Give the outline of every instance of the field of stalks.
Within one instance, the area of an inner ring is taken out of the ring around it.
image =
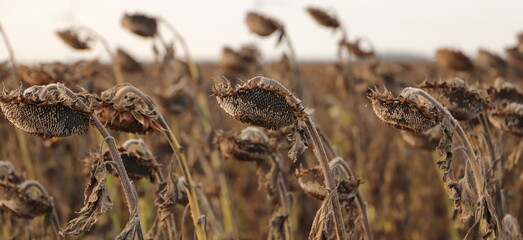
[[[295,239],[522,239],[523,207],[523,164],[519,164],[523,148],[523,34],[516,35],[513,47],[505,49],[503,57],[481,49],[473,60],[458,49],[438,49],[432,61],[400,62],[383,61],[369,39],[348,34],[338,18],[321,9],[308,7],[307,12],[317,23],[318,32],[336,31],[332,41],[338,48],[337,61],[322,63],[306,63],[298,61],[284,23],[256,12],[246,13],[246,27],[261,38],[277,35],[276,51],[282,52],[281,61],[263,62],[263,54],[253,45],[225,47],[215,64],[196,63],[190,55],[191,44],[164,18],[133,13],[122,15],[121,26],[136,36],[151,40],[155,62],[143,62],[122,49],[112,49],[108,43],[116,41],[97,34],[96,29],[79,26],[58,30],[55,35],[77,51],[105,50],[112,60],[110,64],[102,64],[96,59],[68,63],[52,62],[26,65],[16,62],[16,49],[10,48],[8,32],[0,26],[0,33],[9,55],[0,66],[0,80],[4,88],[0,94],[0,226],[0,239]]]

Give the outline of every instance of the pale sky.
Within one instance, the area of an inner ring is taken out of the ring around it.
[[[419,54],[431,58],[438,47],[449,47],[461,49],[470,55],[474,55],[479,47],[502,54],[504,48],[516,44],[515,34],[523,30],[523,0],[500,0],[496,1],[474,0],[331,0],[314,1],[304,0],[182,0],[159,1],[155,0],[84,0],[80,1],[64,0],[1,0],[0,5],[0,22],[8,34],[18,61],[29,63],[89,59],[96,57],[107,60],[106,54],[100,45],[94,51],[82,52],[71,49],[60,41],[55,34],[56,30],[76,25],[88,26],[104,36],[113,48],[120,46],[141,60],[152,59],[151,41],[133,35],[121,27],[120,19],[124,12],[137,12],[164,17],[173,24],[185,38],[194,57],[198,60],[217,60],[224,45],[236,48],[245,43],[254,43],[259,46],[266,60],[280,55],[282,50],[274,48],[275,38],[260,38],[250,33],[244,22],[246,12],[253,9],[282,21],[295,46],[298,58],[302,60],[317,60],[334,59],[336,53],[335,44],[337,37],[332,31],[316,24],[304,10],[308,6],[322,7],[334,12],[348,29],[351,37],[363,36],[371,39],[379,53],[404,52]],[[0,41],[0,61],[7,59],[8,55],[2,41]],[[164,36],[170,36],[164,28]]]

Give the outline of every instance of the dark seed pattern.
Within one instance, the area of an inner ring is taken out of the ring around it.
[[[90,123],[89,110],[82,107],[78,100],[73,100],[59,94],[57,90],[50,90],[46,96],[39,95],[46,86],[34,86],[24,91],[20,89],[10,92],[5,92],[0,95],[0,104],[3,114],[10,123],[29,134],[46,138],[59,137],[64,137],[76,134],[82,134],[86,132]],[[80,95],[78,97],[87,100],[88,96]]]
[[[501,109],[491,109],[489,113],[489,119],[492,124],[497,128],[503,131],[506,131],[522,137],[523,137],[523,104],[512,103]]]
[[[430,110],[426,107],[409,99],[404,98],[400,96],[395,98],[389,93],[385,93],[383,94],[376,91],[371,91],[368,96],[370,98],[373,109],[378,118],[385,123],[392,126],[400,129],[418,133],[425,131],[435,126],[441,121],[443,117],[441,113],[434,109]]]
[[[295,124],[301,118],[307,115],[304,111],[304,108],[299,100],[280,84],[274,80],[266,78],[254,78],[245,84],[234,89],[220,85],[214,86],[213,91],[221,108],[234,118],[242,122],[274,130]]]
[[[17,103],[0,103],[0,105],[5,116],[12,124],[29,134],[45,138],[60,137],[64,137],[76,134],[83,134],[88,130],[89,122],[89,118],[87,115],[71,109],[71,108],[59,105],[48,105],[40,106],[33,104],[25,105]]]
[[[467,86],[460,79],[453,79],[445,82],[437,83],[430,83],[426,81],[419,85],[418,87],[431,95],[449,110],[453,117],[459,120],[470,120],[475,118],[488,107],[488,102],[486,94],[480,91],[482,90],[475,90]]]

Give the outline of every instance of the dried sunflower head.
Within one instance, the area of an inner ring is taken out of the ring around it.
[[[34,187],[36,181],[28,180],[19,184],[15,184],[0,180],[0,208],[8,211],[17,217],[29,219],[39,216],[49,214],[52,210],[52,205],[48,196],[39,189]]]
[[[267,17],[255,12],[249,12],[246,17],[245,21],[250,31],[263,37],[269,36],[270,35],[277,31],[279,31],[283,30],[283,26],[277,21],[271,18]]]
[[[423,132],[437,125],[443,118],[443,114],[434,108],[430,108],[422,103],[410,98],[404,98],[403,96],[393,97],[391,93],[387,91],[383,93],[374,90],[370,90],[367,97],[369,98],[376,116],[383,122],[394,127],[416,133]]]
[[[161,131],[165,130],[158,121],[158,113],[145,102],[147,101],[141,98],[133,92],[127,92],[122,95],[117,95],[122,88],[129,85],[119,85],[102,92],[100,98],[97,98],[93,106],[94,112],[100,121],[112,129],[125,132],[144,134],[149,133],[155,130]]]
[[[143,178],[148,178],[154,182],[157,173],[159,173],[160,168],[159,164],[154,157],[146,147],[143,141],[132,139],[121,145],[117,147],[123,162],[128,175],[131,180],[137,181]],[[102,157],[104,162],[108,162],[113,161],[108,150],[104,152]],[[99,155],[93,155],[91,159],[87,160],[90,164],[94,165],[98,163],[100,159]],[[112,165],[106,165],[108,170],[111,174],[118,175],[117,171],[110,166]],[[128,144],[133,141],[142,142],[139,144]],[[136,148],[131,148],[136,145]]]
[[[215,141],[217,144],[219,150],[225,158],[232,158],[241,161],[253,161],[259,163],[268,163],[273,151],[273,150],[268,143],[268,137],[264,131],[254,127],[246,127],[237,137],[220,131],[216,133]]]
[[[115,56],[118,64],[121,69],[126,72],[133,73],[144,71],[142,65],[129,54],[127,52],[120,48],[118,48]]]
[[[42,85],[59,82],[58,81],[58,79],[55,79],[50,76],[45,72],[37,69],[33,69],[29,67],[21,65],[16,68],[16,71],[20,78],[23,82],[30,86],[37,85]]]
[[[230,86],[222,84],[218,84],[213,87],[212,91],[222,109],[234,118],[242,122],[274,130],[284,127],[296,124],[298,120],[307,116],[304,110],[304,107],[299,99],[294,96],[291,92],[278,82],[272,79],[261,77],[256,77],[251,79],[247,82],[234,88]]]
[[[155,18],[151,17],[141,14],[124,14],[121,20],[122,26],[128,30],[140,36],[145,37],[155,37],[157,33],[157,21]]]
[[[439,67],[446,70],[455,71],[472,71],[474,68],[473,61],[459,50],[445,49],[439,49],[436,53],[436,62]]]
[[[367,40],[366,40],[368,44],[369,44],[371,49],[369,50],[364,50],[362,47],[362,42],[364,38],[357,38],[354,42],[344,41],[340,42],[341,45],[346,48],[349,53],[359,58],[364,58],[376,56],[374,51],[371,43]]]
[[[88,38],[82,38],[78,32],[76,30],[72,29],[65,29],[67,30],[57,31],[56,33],[58,37],[68,45],[73,48],[79,50],[89,50],[90,48],[89,43],[90,39]]]
[[[503,107],[496,107],[489,110],[489,119],[492,124],[497,128],[503,131],[506,131],[514,134],[523,137],[523,104],[517,103],[511,103]]]
[[[483,49],[479,49],[478,52],[476,59],[476,63],[477,65],[486,69],[493,69],[499,72],[500,74],[505,72],[507,68],[507,63],[504,59],[497,55],[488,51]]]
[[[77,95],[76,100],[59,90],[65,86],[58,84],[42,85],[33,86],[23,91],[19,89],[9,92],[4,90],[0,97],[0,107],[4,115],[13,125],[30,134],[46,138],[57,137],[65,137],[74,134],[84,134],[88,129],[90,117],[90,110],[78,101],[90,100],[91,95]]]
[[[328,193],[325,187],[323,173],[321,167],[315,167],[308,169],[299,169],[295,174],[298,180],[299,185],[304,191],[308,195],[312,197],[320,200],[324,200]],[[360,184],[360,179],[348,179],[341,176],[335,176],[335,180],[338,187],[337,188],[338,194],[339,192],[340,201],[349,199],[354,196],[354,192]]]
[[[325,11],[321,9],[312,7],[310,7],[306,9],[306,10],[313,19],[319,24],[323,26],[336,29],[341,25],[336,17],[331,15]]]
[[[417,87],[424,90],[445,106],[456,119],[461,120],[470,120],[475,118],[488,107],[487,92],[467,86],[463,80],[456,78],[440,82],[430,83],[426,80]]]
[[[240,54],[234,50],[228,47],[224,47],[222,51],[219,64],[221,68],[222,68],[228,71],[237,72],[242,72],[246,67],[247,63],[245,62]]]
[[[490,103],[490,108],[501,107],[508,104],[513,102],[523,104],[523,93],[517,89],[515,85],[509,82],[506,82],[498,78],[493,86],[487,89],[489,95]]]

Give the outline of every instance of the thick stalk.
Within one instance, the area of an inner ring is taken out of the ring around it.
[[[486,189],[484,169],[479,161],[482,158],[478,158],[475,153],[473,147],[461,126],[448,110],[448,109],[431,96],[431,95],[420,89],[409,87],[402,90],[407,94],[416,94],[422,96],[430,102],[440,110],[446,117],[448,119],[458,135],[462,144],[463,144],[466,150],[468,162],[470,164],[476,184],[475,189],[479,196],[484,196],[487,203],[487,206],[490,213],[494,218],[496,222],[497,233],[499,237],[504,237],[504,231],[502,227],[496,210],[493,204],[492,198],[489,193]]]
[[[15,60],[14,53],[6,33],[5,32],[0,22],[0,33],[3,39],[5,45],[8,51],[10,60],[12,66],[12,70],[16,79],[19,80],[18,74],[16,72],[17,65]]]
[[[329,165],[329,161],[327,157],[326,152],[322,143],[320,137],[312,120],[309,116],[305,121],[307,126],[307,130],[311,138],[313,146],[313,151],[315,155],[321,166],[324,177],[326,188],[330,195],[331,191],[332,193],[331,202],[334,213],[335,229],[336,227],[337,238],[343,240],[347,239],[343,220],[337,192],[337,187],[335,183],[333,175]]]
[[[175,158],[178,163],[180,163],[181,170],[187,183],[186,190],[191,208],[191,213],[198,240],[203,240],[207,239],[206,233],[203,225],[199,224],[198,220],[201,215],[200,209],[198,203],[193,181],[185,155],[183,151],[183,148],[179,143],[165,120],[152,100],[140,90],[129,84],[130,85],[125,85],[114,95],[113,101],[119,101],[126,93],[130,92],[134,93],[139,97],[152,109],[158,114],[158,121],[165,130],[162,132],[167,139],[171,147],[175,153]]]
[[[199,75],[197,67],[193,60],[191,56],[187,45],[182,35],[176,30],[172,24],[163,18],[156,18],[165,25],[174,36],[176,41],[177,40],[178,40],[181,46],[184,51],[187,63],[189,66],[189,70],[191,74],[191,79],[195,80],[199,79]]]
[[[123,162],[119,153],[114,139],[96,116],[92,115],[91,114],[91,118],[95,126],[105,140],[107,144],[111,157],[115,163],[116,169],[119,175],[126,200],[128,208],[131,218],[138,217],[137,204],[137,195],[125,169]],[[138,219],[138,224],[141,229],[141,224]],[[138,237],[140,237],[142,240],[144,235]]]

